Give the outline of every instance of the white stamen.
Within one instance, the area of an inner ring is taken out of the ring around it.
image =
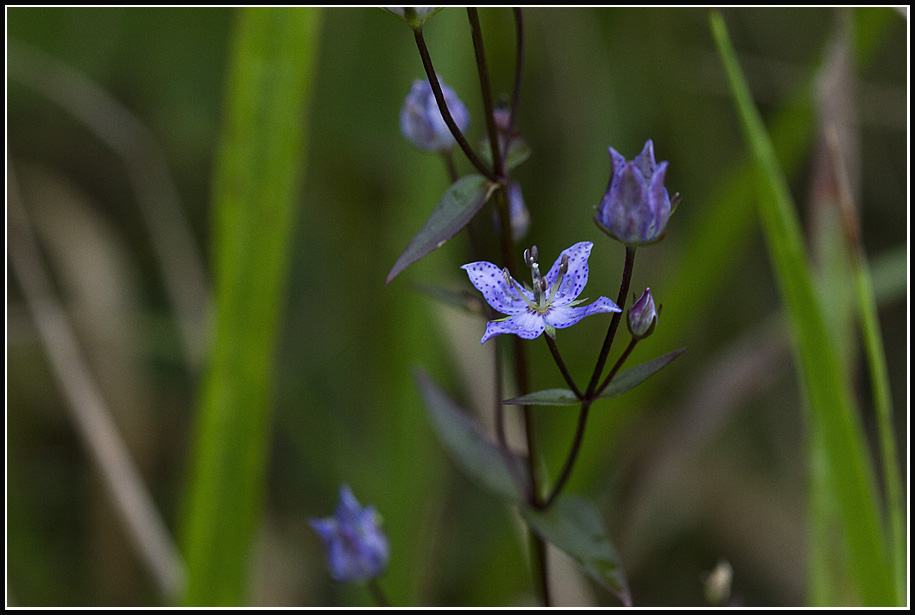
[[[506,284],[505,288],[508,295],[512,298],[517,300],[519,299],[524,301],[530,309],[536,310],[537,308],[535,304],[530,301],[514,279],[510,275],[508,268],[503,269],[503,274]],[[510,295],[509,290],[513,288],[517,291],[518,295],[517,297]]]

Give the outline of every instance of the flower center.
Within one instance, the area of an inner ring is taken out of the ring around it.
[[[529,250],[524,250],[524,260],[531,270],[533,301],[519,288],[517,283],[510,275],[507,268],[502,271],[507,285],[517,291],[519,297],[524,300],[531,312],[545,315],[550,311],[554,299],[565,275],[569,268],[569,259],[567,255],[563,255],[556,279],[552,285],[548,287],[547,280],[542,277],[537,259],[538,251],[536,246],[532,246]]]

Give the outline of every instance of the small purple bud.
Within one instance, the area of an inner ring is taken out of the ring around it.
[[[612,237],[631,247],[657,242],[662,238],[671,212],[671,203],[668,192],[663,184],[668,162],[655,163],[652,140],[648,139],[640,155],[629,162],[612,147],[608,148],[612,162],[612,175],[606,192],[597,208],[596,222],[601,229]]]
[[[387,539],[379,527],[380,520],[373,506],[362,508],[347,485],[341,485],[340,490],[340,499],[333,517],[322,519],[311,518],[309,523],[321,537],[327,549],[328,565],[331,576],[334,580],[344,582],[368,580],[382,574],[389,558]]]
[[[528,158],[530,152],[527,144],[512,124],[512,117],[511,110],[503,104],[493,109],[493,116],[500,155],[504,160],[507,169],[513,168]],[[480,139],[479,144],[481,156],[488,162],[492,163],[491,142],[488,134]]]
[[[401,110],[400,121],[402,134],[410,142],[421,150],[443,152],[452,149],[455,144],[455,140],[443,118],[430,84],[425,80],[415,80]],[[470,119],[467,109],[452,89],[444,84],[439,77],[439,81],[446,104],[456,124],[462,132],[466,131]]]
[[[658,316],[650,289],[646,289],[630,309],[628,315],[628,328],[634,339],[639,340],[646,338],[653,332],[657,323]]]
[[[509,108],[500,104],[493,111],[493,116],[497,131],[501,136],[505,136],[508,134],[510,126],[511,112]]]
[[[419,30],[425,21],[444,7],[381,7],[390,13],[396,16],[402,20],[415,30]]]
[[[513,240],[517,242],[524,238],[529,230],[531,221],[530,214],[525,204],[522,196],[520,184],[517,182],[511,182],[507,189],[511,232]],[[493,217],[493,222],[494,228],[497,234],[501,233],[501,226],[498,212],[494,212]]]

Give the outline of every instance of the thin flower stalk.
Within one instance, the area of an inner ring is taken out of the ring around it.
[[[497,182],[499,178],[486,165],[474,151],[453,119],[448,109],[441,87],[439,83],[427,48],[421,30],[414,30],[414,36],[426,74],[444,119],[459,146],[473,166],[483,175],[492,181]]]

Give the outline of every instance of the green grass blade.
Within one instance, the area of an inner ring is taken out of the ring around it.
[[[853,264],[860,322],[873,391],[882,466],[885,486],[886,504],[889,522],[890,551],[892,558],[898,605],[905,604],[907,561],[905,518],[905,506],[900,491],[901,479],[897,461],[896,441],[893,425],[893,413],[887,364],[877,314],[876,300],[869,267],[860,243]]]
[[[722,16],[717,11],[711,13],[711,28],[726,70],[742,126],[759,170],[760,210],[769,251],[790,318],[797,361],[810,412],[809,427],[823,443],[831,489],[837,498],[844,537],[848,550],[849,566],[857,583],[861,598],[866,605],[892,606],[896,601],[878,509],[878,497],[861,427],[858,421],[848,385],[842,376],[812,283],[799,224],[787,185],[732,48]]]
[[[251,547],[263,495],[267,451],[274,350],[289,253],[297,182],[303,167],[304,133],[320,13],[313,10],[248,8],[239,13],[230,60],[226,110],[214,185],[213,259],[216,309],[211,352],[204,377],[198,413],[184,531],[188,570],[187,605],[244,605],[247,594]]]

